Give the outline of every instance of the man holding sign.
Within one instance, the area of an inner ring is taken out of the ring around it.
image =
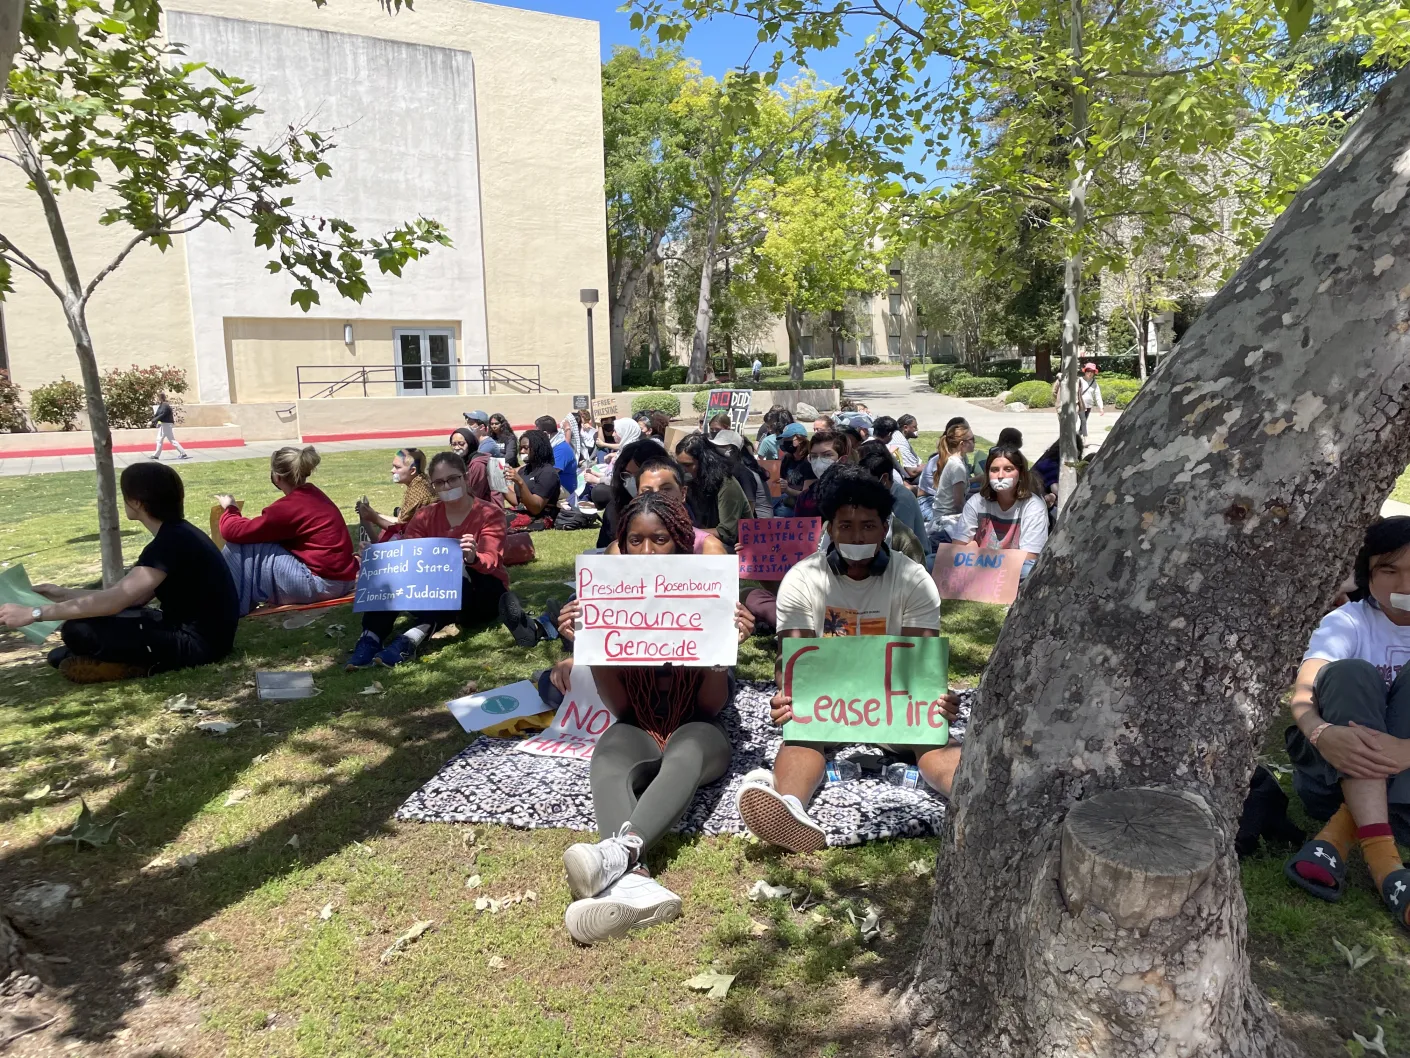
[[[408,596],[421,604],[406,608],[413,625],[382,648],[403,607],[381,608],[373,590],[364,595],[361,575],[354,610],[363,609],[362,633],[346,665],[349,671],[376,663],[390,667],[412,659],[426,637],[453,620],[467,625],[497,617],[499,598],[508,588],[508,575],[502,559],[506,523],[502,510],[467,493],[465,461],[454,452],[441,452],[431,460],[428,472],[431,488],[441,501],[420,510],[406,526],[403,541],[432,540],[424,555],[407,555]],[[446,550],[458,550],[464,565],[457,598],[446,599],[443,592],[417,594],[417,580],[427,585],[446,572],[442,567],[454,565]]]
[[[894,704],[937,730],[934,740],[887,748],[899,755],[913,758],[927,784],[948,796],[960,755],[959,746],[945,745],[947,731],[941,728],[955,718],[959,699],[941,686],[926,686],[938,678],[922,644],[908,643],[895,637],[924,641],[938,637],[940,597],[924,567],[885,546],[893,500],[889,490],[867,471],[850,463],[831,467],[817,484],[819,506],[830,542],[828,549],[801,561],[784,577],[777,600],[781,647],[776,676],[780,689],[771,702],[773,722],[788,725],[772,772],[761,769],[749,773],[737,796],[738,811],[751,832],[762,840],[797,852],[818,851],[826,845],[825,831],[805,810],[824,775],[827,751],[839,743],[809,738],[817,718],[812,701],[795,709],[790,691],[794,673],[785,670],[784,658],[794,656],[797,639],[845,636],[894,637],[881,648],[889,676],[894,660],[910,671],[893,680],[906,694]],[[892,734],[872,739],[865,714],[851,741],[889,743],[895,736],[895,724],[883,728]]]

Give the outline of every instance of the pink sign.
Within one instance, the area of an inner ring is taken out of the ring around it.
[[[937,545],[933,570],[933,577],[942,599],[964,600],[1004,605],[1012,604],[1017,596],[1024,553],[1012,550],[987,550],[965,545]]]
[[[817,518],[772,518],[768,519],[740,519],[738,523],[738,539],[739,577],[763,581],[780,580],[800,560],[816,552],[822,535],[821,520]]]

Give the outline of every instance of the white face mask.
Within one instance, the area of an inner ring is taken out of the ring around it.
[[[878,544],[847,544],[839,543],[835,546],[844,559],[855,562],[868,561],[872,560],[876,555],[878,548]]]
[[[816,457],[809,460],[811,466],[816,476],[821,477],[829,467],[833,466],[837,461],[836,457]]]
[[[1395,593],[1391,593],[1389,597],[1390,603],[1393,608],[1403,611],[1410,612],[1410,594]]]
[[[630,477],[625,480],[624,487],[629,495],[630,496],[635,497],[638,492],[638,486],[637,481],[633,478]]]
[[[391,480],[393,484],[397,484],[401,483],[401,471],[393,470],[391,474]]]
[[[1013,488],[1016,484],[1016,479],[1008,478],[991,478],[990,481],[991,488],[998,492],[1004,492]]]
[[[464,487],[458,487],[439,493],[440,497],[443,502],[455,502],[461,500],[465,495],[465,491]]]

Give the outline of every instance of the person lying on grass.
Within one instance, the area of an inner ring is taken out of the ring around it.
[[[237,587],[241,617],[259,605],[303,604],[342,597],[352,592],[359,569],[341,509],[308,479],[321,461],[314,446],[281,448],[270,456],[270,483],[283,495],[254,518],[244,517],[230,493],[216,496],[222,510],[218,527],[226,544],[223,554]]]
[[[681,819],[699,788],[725,775],[733,751],[717,716],[735,698],[736,682],[732,670],[664,665],[636,667],[596,666],[591,670],[601,699],[617,720],[597,740],[590,763],[590,780],[600,841],[572,845],[563,856],[573,900],[564,918],[574,940],[588,945],[678,917],[681,898],[650,878],[644,855]],[[690,554],[695,530],[682,504],[660,492],[641,493],[623,510],[616,544],[625,556],[655,556]],[[568,656],[543,675],[538,686],[546,704],[556,708],[568,690],[574,660]],[[579,608],[575,600],[561,610],[559,632],[571,644]],[[736,628],[741,643],[753,633],[753,622],[742,606],[736,605]]]
[[[827,549],[807,557],[788,571],[780,586],[777,602],[778,626],[782,640],[845,635],[938,636],[940,595],[924,566],[889,548],[885,542],[894,500],[888,487],[860,465],[838,464],[825,471],[816,487],[821,514],[830,543]],[[819,851],[826,845],[825,830],[807,814],[806,806],[823,779],[828,752],[840,747],[824,743],[790,740],[783,742],[772,769],[751,770],[737,794],[737,808],[748,829],[761,840],[795,852]],[[959,745],[939,746],[886,746],[887,751],[915,763],[928,785],[948,797],[961,754]],[[780,726],[793,718],[791,698],[782,691],[781,666],[788,644],[782,642],[775,673],[780,687],[771,702],[772,721]],[[959,698],[951,692],[942,699],[946,720],[954,721]]]
[[[499,599],[508,588],[508,575],[501,556],[506,534],[504,512],[496,506],[467,493],[466,464],[455,452],[442,452],[431,459],[428,474],[431,486],[441,501],[422,509],[405,528],[404,539],[447,539],[455,541],[465,557],[460,609],[409,613],[413,625],[383,647],[398,617],[397,611],[370,611],[362,614],[362,632],[346,665],[349,671],[376,663],[390,667],[412,659],[429,634],[456,620],[462,627],[492,619],[497,613]]]
[[[1286,744],[1294,769],[1293,786],[1311,817],[1329,822],[1286,863],[1285,874],[1293,883],[1324,900],[1339,901],[1345,888],[1346,856],[1358,844],[1376,887],[1399,923],[1410,929],[1410,871],[1403,865],[1395,842],[1410,844],[1410,655],[1410,516],[1382,519],[1369,527],[1355,563],[1353,599],[1326,615],[1314,633],[1297,675],[1291,708],[1294,726],[1287,729]]]
[[[208,535],[184,520],[184,484],[175,470],[154,462],[125,467],[119,481],[126,517],[141,522],[154,536],[125,577],[110,588],[99,590],[66,589],[52,584],[38,584],[34,590],[54,602],[37,608],[14,603],[0,606],[0,627],[16,629],[37,621],[62,621],[62,645],[50,652],[48,660],[68,679],[81,683],[103,682],[212,663],[226,656],[232,648],[239,615],[237,590],[226,562]],[[162,604],[160,609],[146,605],[155,597]]]

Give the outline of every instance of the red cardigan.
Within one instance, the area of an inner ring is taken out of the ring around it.
[[[420,510],[406,527],[404,538],[449,538],[457,541],[468,532],[476,536],[477,558],[465,568],[496,577],[508,588],[509,578],[503,559],[503,551],[506,533],[506,521],[504,512],[488,502],[475,498],[470,512],[464,521],[454,526],[450,525],[444,503],[436,503]]]
[[[223,509],[220,520],[220,534],[226,541],[234,543],[278,543],[301,561],[316,575],[330,581],[351,581],[358,576],[358,563],[344,516],[338,507],[314,485],[307,483],[268,506],[258,517],[246,518],[233,506]]]

